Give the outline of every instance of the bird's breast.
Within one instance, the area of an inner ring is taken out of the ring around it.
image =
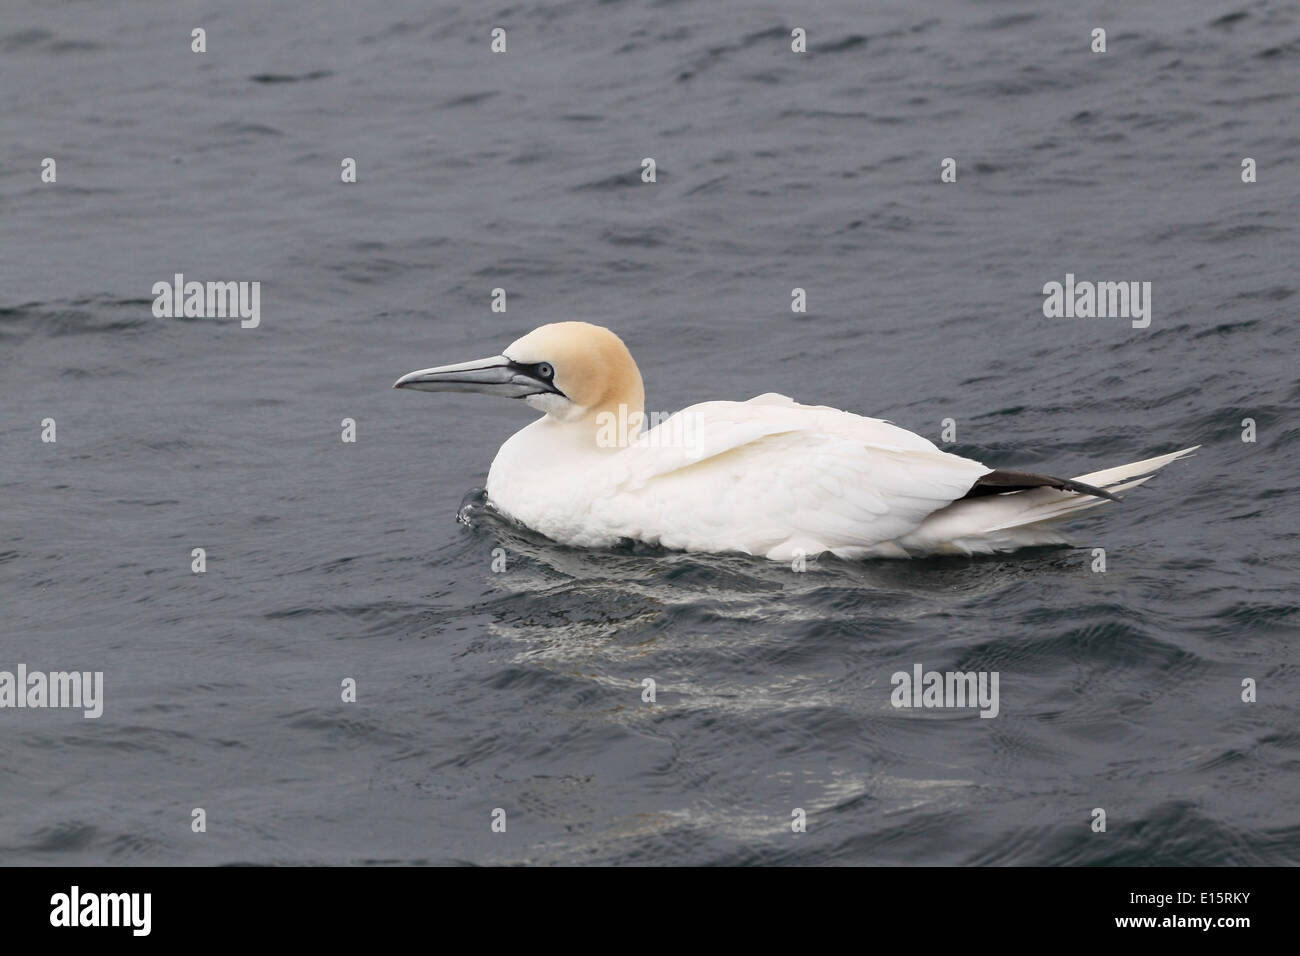
[[[611,545],[620,538],[616,529],[600,527],[592,521],[593,504],[612,493],[610,458],[619,451],[590,448],[570,439],[575,431],[551,427],[546,418],[513,435],[500,449],[489,471],[486,490],[489,499],[497,509],[513,519],[562,543],[590,547]]]

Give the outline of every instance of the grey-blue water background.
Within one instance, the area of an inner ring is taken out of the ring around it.
[[[0,26],[0,587],[3,666],[105,671],[106,712],[0,711],[0,863],[89,864],[262,862],[1143,864],[1295,863],[1300,856],[1297,618],[1297,292],[1300,17],[1296,4],[1226,0],[1151,3],[626,3],[73,2],[6,0]],[[618,330],[642,365],[651,411],[772,391],[893,420],[938,441],[942,418],[957,421],[957,451],[1000,466],[1072,475],[1201,442],[1201,453],[1075,527],[1076,546],[991,559],[814,564],[806,573],[748,558],[567,550],[493,520],[476,495],[498,445],[533,415],[518,403],[391,391],[392,380],[411,369],[492,354],[536,324],[576,317]],[[913,666],[1000,672],[1000,717],[893,710],[890,675]],[[151,286],[180,272],[190,279],[262,281],[262,325],[153,317]],[[1078,278],[1153,282],[1152,324],[1043,318],[1043,284]],[[342,157],[358,160],[358,184],[340,183]],[[957,159],[958,183],[939,183],[942,158]],[[792,28],[807,29],[809,53],[791,53]],[[492,288],[508,290],[508,313],[489,310]],[[657,159],[658,183],[640,182],[642,158]],[[791,314],[793,287],[807,289],[808,313]],[[1106,54],[1090,52],[1092,28],[1108,29]],[[207,53],[190,52],[192,28],[207,29]],[[190,573],[193,547],[206,548],[207,573]],[[496,26],[507,29],[507,54],[488,50]],[[39,180],[45,156],[57,159],[57,184]],[[1258,183],[1241,182],[1242,158],[1257,160]],[[1241,702],[1242,679],[1258,681],[1258,703]],[[793,808],[808,812],[808,833],[791,833]],[[342,419],[357,420],[356,444],[340,441]],[[207,833],[190,832],[194,807],[206,809]],[[39,440],[44,418],[57,420],[57,443]]]

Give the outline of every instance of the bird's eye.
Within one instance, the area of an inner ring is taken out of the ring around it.
[[[544,362],[538,364],[536,367],[536,372],[540,378],[549,380],[554,376],[554,368],[549,364]]]

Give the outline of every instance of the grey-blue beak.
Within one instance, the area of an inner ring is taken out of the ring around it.
[[[550,381],[539,376],[534,367],[513,362],[503,354],[479,360],[413,371],[398,379],[392,387],[434,392],[446,391],[461,392],[481,392],[515,398],[544,393],[559,393]]]

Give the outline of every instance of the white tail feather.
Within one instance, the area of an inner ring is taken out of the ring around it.
[[[928,517],[917,530],[898,543],[907,550],[931,550],[961,553],[988,553],[1041,544],[1056,544],[1065,541],[1059,530],[1051,527],[1055,522],[1103,504],[1109,500],[1090,495],[1047,488],[1033,489],[960,500]],[[1114,493],[1134,488],[1148,481],[1155,471],[1196,451],[1199,445],[1175,452],[1080,476],[1074,479]]]
[[[1199,445],[1175,452],[1077,477],[1075,480],[1113,491],[1112,485],[1122,481],[1144,475],[1149,475],[1178,459],[1190,455],[1198,449]]]

